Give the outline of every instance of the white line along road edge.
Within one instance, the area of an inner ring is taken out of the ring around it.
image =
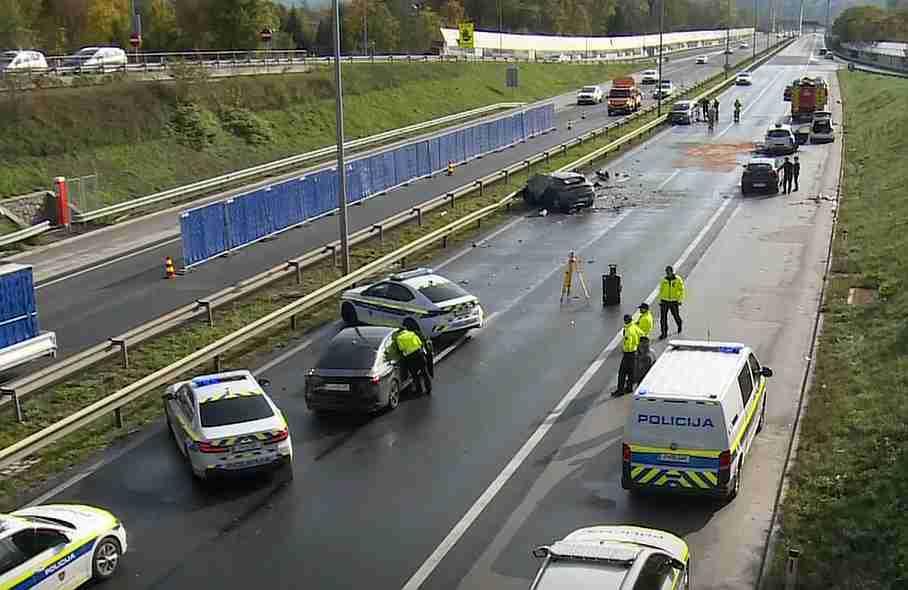
[[[618,332],[569,390],[491,484],[474,503],[427,559],[405,584],[402,590],[417,590],[428,578],[519,468],[583,389],[601,368],[607,358],[620,342],[622,332]],[[683,252],[673,266],[678,267],[683,265],[731,203],[733,199],[726,199]],[[658,293],[658,285],[645,300],[649,303],[653,303]],[[740,204],[736,202],[735,213]]]

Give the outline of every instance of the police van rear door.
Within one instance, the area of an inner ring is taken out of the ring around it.
[[[637,485],[676,488],[689,488],[706,491],[718,485],[719,454],[728,448],[725,420],[721,405],[717,401],[691,399],[661,398],[657,396],[636,395],[624,437],[630,449],[630,478]]]

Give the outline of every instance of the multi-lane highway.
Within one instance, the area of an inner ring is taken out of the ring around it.
[[[475,248],[437,265],[483,299],[489,324],[438,365],[433,396],[405,399],[395,412],[374,418],[317,420],[306,411],[302,396],[303,375],[335,326],[324,327],[313,339],[264,364],[274,397],[287,416],[295,440],[295,481],[282,487],[265,478],[204,488],[195,484],[162,424],[109,451],[103,461],[37,500],[89,503],[110,509],[127,523],[131,551],[110,588],[266,587],[271,588],[527,588],[536,567],[529,550],[582,526],[599,523],[630,523],[670,530],[687,538],[692,552],[694,588],[752,588],[758,572],[807,361],[835,203],[810,197],[834,192],[839,164],[839,144],[802,147],[801,191],[788,196],[741,197],[737,163],[747,159],[752,140],[788,112],[781,94],[786,83],[801,74],[825,72],[831,83],[834,117],[839,117],[832,65],[812,58],[815,37],[805,37],[754,73],[754,86],[733,88],[722,96],[722,120],[713,135],[702,124],[668,129],[613,164],[630,175],[620,188],[636,207],[603,207],[575,216],[524,217],[492,233]],[[742,341],[754,346],[762,361],[776,372],[769,386],[767,422],[745,467],[741,495],[730,504],[672,498],[631,498],[620,487],[621,437],[630,399],[611,397],[619,358],[615,351],[622,315],[651,295],[666,264],[674,264],[687,280],[689,295],[684,307],[686,337]],[[570,249],[580,253],[594,298],[559,304],[561,270]],[[609,263],[617,263],[624,283],[622,309],[602,309],[597,282]],[[745,103],[741,124],[731,124],[731,104],[737,96]]]
[[[179,241],[172,241],[108,260],[48,281],[43,280],[43,269],[53,264],[53,252],[47,251],[15,257],[17,262],[34,264],[40,281],[45,283],[37,291],[42,327],[56,332],[61,356],[70,355],[251,276],[337,238],[337,220],[329,217],[242,250],[228,258],[215,260],[174,281],[162,281],[164,256],[171,256],[180,261]],[[453,178],[442,175],[415,183],[351,209],[349,219],[350,231],[361,229],[490,173],[601,125],[609,120],[604,106],[578,107],[573,103],[574,94],[558,96],[557,131],[459,167]],[[695,64],[695,52],[674,58],[664,66],[664,76],[679,85],[696,81],[721,71],[724,55],[713,53],[709,65]],[[123,229],[120,238],[128,243],[140,243],[152,224],[138,222]],[[735,52],[731,58],[737,62],[751,56],[750,49]],[[85,256],[112,247],[102,239]],[[176,229],[178,212],[173,211],[171,223]],[[567,120],[574,120],[573,130],[567,130]],[[79,265],[77,259],[69,258],[69,264]],[[580,118],[581,110],[587,114],[585,119]]]

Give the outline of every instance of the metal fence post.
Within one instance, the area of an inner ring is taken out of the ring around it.
[[[111,345],[120,347],[123,362],[123,366],[126,370],[129,368],[128,349],[127,343],[125,339],[113,338],[108,338]]]
[[[201,307],[204,307],[207,313],[209,327],[214,327],[213,309],[210,301],[204,299],[200,299],[195,302]]]
[[[15,414],[17,423],[23,423],[24,421],[23,413],[18,395],[15,389],[7,388],[0,388],[0,395],[10,396],[14,406]]]
[[[450,198],[450,202],[451,208],[454,208],[455,204],[455,194],[454,192],[450,192],[446,195]]]
[[[114,411],[114,417],[115,427],[118,429],[122,429],[124,426],[124,424],[122,412],[122,408],[116,408]]]
[[[221,357],[220,355],[216,355],[213,360],[214,368],[214,373],[218,373],[222,371],[222,366]]]
[[[785,590],[796,590],[798,573],[798,563],[800,555],[800,550],[795,548],[789,548],[785,574]]]
[[[372,230],[374,231],[377,229],[379,233],[379,241],[382,246],[384,242],[383,227],[383,225],[381,224],[376,224],[372,226]]]
[[[415,207],[411,210],[411,214],[415,212],[417,216],[417,223],[420,228],[422,225],[422,211],[420,207]]]
[[[287,263],[288,267],[294,268],[296,276],[296,284],[298,285],[302,284],[302,264],[298,261],[292,260],[288,260]]]

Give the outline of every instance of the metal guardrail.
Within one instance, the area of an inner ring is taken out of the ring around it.
[[[339,294],[350,286],[441,240],[446,244],[448,236],[473,224],[509,205],[521,191],[511,193],[499,201],[465,216],[400,248],[261,318],[201,349],[36,432],[0,451],[0,469],[54,443],[111,412],[118,412],[122,407],[151,392],[158,391],[184,373],[215,359],[234,348],[259,337],[279,325]],[[483,189],[486,182],[501,179],[523,169],[530,171],[533,164],[549,159],[553,151],[547,150],[431,201],[409,212],[403,212],[371,228],[362,230],[351,236],[351,245],[360,242],[383,230],[408,221],[415,214],[420,221],[422,213],[450,202],[452,207],[457,196]],[[224,304],[293,272],[299,273],[302,266],[324,259],[337,249],[339,242],[332,242],[319,252],[314,251],[220,292],[222,296],[217,304]],[[77,372],[71,368],[81,363],[80,369],[111,356],[110,345],[99,345],[107,348],[101,358],[90,359],[83,355],[81,361],[71,362],[70,368],[56,369],[61,363],[40,372],[42,376],[26,377],[23,383],[10,384],[3,389],[8,394],[21,397],[26,387],[32,392]],[[667,119],[667,113],[562,168],[571,169],[585,165],[655,129]],[[652,106],[615,123],[596,129],[558,146],[565,152],[570,147],[604,134],[654,110]],[[183,321],[178,321],[164,328],[162,320],[183,310],[178,311],[130,332],[138,337],[150,338],[142,331],[152,329],[157,334]],[[733,76],[709,88],[696,97],[708,96],[735,82]],[[199,300],[191,315],[198,315],[200,308],[207,310],[211,322],[212,300]],[[763,55],[755,63],[765,62],[788,44],[781,44]],[[125,352],[127,340],[110,339]],[[694,90],[706,84],[705,80],[686,91]],[[60,370],[67,375],[53,374]]]
[[[238,181],[267,174],[315,160],[332,156],[337,149],[336,144],[302,154],[267,163],[167,190],[87,212],[74,212],[73,217],[74,222],[87,222],[148,207],[167,200],[178,199],[224,187]],[[392,130],[345,143],[345,149],[356,149],[399,137],[418,131],[431,128],[496,111],[521,107],[527,104],[522,102],[504,102],[466,111]]]
[[[50,221],[45,221],[41,223],[15,232],[0,236],[0,246],[3,246],[16,243],[39,235],[51,229],[51,225]]]

